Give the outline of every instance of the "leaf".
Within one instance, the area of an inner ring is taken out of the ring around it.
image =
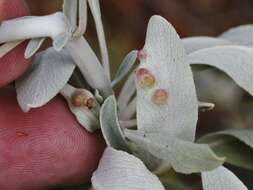
[[[105,75],[104,70],[94,52],[91,48],[87,41],[82,37],[71,40],[66,47],[72,56],[75,62],[79,68],[86,80],[92,88],[99,90],[104,98],[109,96],[112,94],[112,90],[111,85],[109,81]]]
[[[66,45],[70,39],[71,38],[71,34],[69,33],[65,33],[67,34],[61,34],[53,38],[53,46],[56,51],[61,51]]]
[[[229,41],[224,39],[220,39],[215,37],[199,36],[200,37],[191,37],[183,38],[182,41],[183,43],[187,54],[189,54],[193,52],[201,49],[213,47],[218,46],[230,45],[233,43]]]
[[[64,0],[63,5],[63,11],[65,15],[68,19],[73,29],[73,31],[76,27],[77,23],[76,24],[77,20],[77,11],[78,1],[76,0]]]
[[[49,49],[37,55],[35,58],[32,69],[29,71],[22,77],[16,81],[16,85],[17,95],[18,102],[23,111],[28,112],[31,108],[35,108],[40,107],[44,105],[57,95],[60,90],[62,89],[69,79],[73,72],[75,65],[70,55],[66,51],[56,52],[54,49],[50,48]]]
[[[108,146],[110,146],[116,149],[119,149],[127,151],[128,150],[128,146],[127,144],[121,128],[120,125],[118,118],[117,108],[117,104],[116,100],[114,96],[111,96],[107,98],[101,108],[100,113],[100,124],[103,135]]]
[[[0,46],[0,58],[1,58],[8,53],[13,49],[23,42],[23,40],[19,40],[19,41],[8,42]]]
[[[95,132],[100,127],[99,124],[98,118],[100,109],[100,105],[99,104],[96,100],[92,93],[87,90],[83,89],[77,89],[68,84],[67,83],[61,91],[61,93],[67,101],[71,112],[74,114],[77,120],[87,131],[91,132]],[[73,105],[72,101],[72,97],[76,91],[82,92],[94,100],[96,105],[94,108],[90,108],[82,106],[83,107],[77,107]]]
[[[172,25],[168,23],[165,19],[159,16],[153,16],[150,20],[148,26],[145,46],[143,50],[147,55],[147,59],[141,59],[140,68],[145,68],[149,70],[155,78],[155,87],[148,89],[144,89],[138,84],[138,80],[136,76],[137,92],[137,114],[138,128],[147,131],[155,131],[166,130],[168,134],[179,138],[183,140],[193,141],[195,137],[195,131],[198,114],[198,106],[194,83],[191,68],[187,65],[186,58],[187,57],[182,43]],[[152,100],[155,90],[163,89],[168,95],[167,102],[162,105],[156,105]]]
[[[120,112],[124,111],[128,104],[134,94],[136,90],[134,76],[133,72],[128,78],[122,88],[119,94],[118,98],[118,102],[119,112],[122,113]]]
[[[236,44],[240,45],[244,45],[252,47],[253,46],[253,42],[251,37],[249,37],[253,35],[253,25],[249,25],[251,24],[247,25],[243,25],[232,28],[220,35],[219,37],[222,39],[228,40]]]
[[[87,0],[79,0],[79,12],[78,16],[79,20],[77,29],[76,30],[73,35],[75,37],[79,37],[83,35],[85,33],[87,25]]]
[[[229,130],[213,133],[208,134],[200,138],[198,141],[202,143],[208,143],[217,155],[226,157],[226,162],[232,164],[236,166],[241,167],[248,169],[253,169],[253,159],[252,161],[253,153],[253,130],[251,129],[231,129]]]
[[[203,188],[205,190],[246,190],[248,189],[233,173],[224,167],[222,167],[222,166],[218,168],[208,172],[204,172],[201,174],[202,178]]]
[[[105,73],[109,81],[110,81],[110,69],[108,52],[106,43],[104,31],[102,22],[101,13],[100,9],[99,0],[88,0],[89,6],[94,19],[97,33],[99,44],[102,60],[103,65],[104,67]]]
[[[224,158],[216,156],[209,146],[205,144],[198,144],[186,141],[181,140],[172,136],[166,135],[166,132],[162,131],[155,133],[148,133],[139,131],[137,132],[135,131],[125,130],[125,134],[128,139],[133,142],[137,144],[138,147],[148,151],[149,153],[158,158],[171,165],[176,172],[187,174],[196,173],[213,169],[223,164],[225,160]]]
[[[28,44],[25,51],[25,58],[27,59],[32,57],[39,49],[43,43],[45,39],[46,38],[33,38],[35,39],[31,39]]]
[[[91,181],[94,189],[99,190],[138,190],[142,189],[149,190],[165,190],[158,178],[148,170],[142,162],[137,158],[127,153],[122,151],[118,151],[112,148],[107,148],[104,153],[101,159],[97,170],[93,174]]]
[[[188,55],[188,59],[189,63],[193,66],[200,64],[212,66],[224,72],[230,76],[237,84],[253,96],[253,87],[252,83],[253,79],[253,66],[252,62],[253,58],[253,49],[248,47],[238,46],[225,46],[223,47],[218,47],[208,48],[194,52]]]
[[[126,56],[121,64],[118,69],[116,73],[115,78],[112,82],[112,86],[114,86],[123,79],[132,68],[134,65],[137,58],[137,52],[138,51],[134,50],[132,51]]]

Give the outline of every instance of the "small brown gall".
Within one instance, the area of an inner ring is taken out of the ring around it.
[[[95,108],[97,104],[96,103],[95,99],[93,98],[89,98],[86,103],[86,106],[90,109]]]
[[[139,85],[143,88],[152,88],[155,84],[156,81],[154,76],[150,71],[145,68],[141,68],[137,70],[136,71],[136,75]]]
[[[153,104],[154,103],[157,105],[163,105],[167,103],[168,99],[168,94],[166,90],[164,89],[159,89],[155,90],[155,91],[152,97]]]
[[[141,49],[143,50],[139,50],[137,54],[137,57],[139,61],[141,61],[147,58],[147,54],[145,50]]]
[[[80,91],[75,92],[72,96],[71,100],[72,104],[76,107],[79,107],[86,106],[86,102],[88,97],[87,96],[86,94]]]
[[[73,106],[78,107],[88,107],[86,108],[91,109],[95,107],[96,107],[97,103],[96,105],[96,100],[88,94],[82,91],[79,91],[75,92],[72,96],[71,101]]]

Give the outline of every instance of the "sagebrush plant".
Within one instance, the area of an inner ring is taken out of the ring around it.
[[[247,34],[253,32],[253,25],[248,25],[234,28],[217,37],[195,37],[180,39],[172,25],[162,17],[156,15],[151,18],[148,25],[145,44],[142,50],[133,50],[124,58],[113,80],[110,73],[109,59],[101,17],[99,0],[64,0],[63,11],[51,15],[22,17],[17,19],[2,21],[0,28],[0,43],[4,43],[0,48],[0,56],[4,55],[24,40],[30,39],[25,54],[26,59],[35,55],[31,69],[15,82],[18,103],[24,112],[43,106],[59,93],[65,98],[71,111],[75,116],[78,122],[87,130],[91,132],[101,129],[107,146],[97,169],[92,176],[92,188],[97,190],[144,189],[156,190],[169,189],[164,181],[162,174],[171,170],[184,174],[201,173],[202,182],[204,190],[243,190],[248,189],[234,174],[222,165],[226,162],[239,167],[253,169],[247,160],[251,159],[248,154],[240,155],[242,159],[238,159],[239,150],[229,142],[239,141],[244,147],[253,148],[253,129],[231,129],[208,134],[196,140],[195,136],[198,117],[198,112],[213,109],[215,104],[199,101],[197,97],[192,71],[197,72],[214,67],[226,73],[241,87],[253,96],[253,51],[251,42],[247,38]],[[101,62],[97,57],[84,36],[87,23],[87,10],[89,6],[95,22],[101,55]],[[37,53],[44,40],[49,37],[53,40],[53,47],[41,52]],[[114,94],[114,88],[121,80],[125,82],[118,96]],[[82,72],[81,76],[75,71],[76,66]],[[227,146],[230,152],[223,148],[218,148]],[[75,84],[79,85],[78,89]]]

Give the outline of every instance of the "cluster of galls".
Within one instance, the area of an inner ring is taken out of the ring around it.
[[[152,72],[150,71],[146,68],[138,68],[135,72],[135,73],[138,83],[139,86],[144,89],[150,89],[154,88],[156,83],[156,79]],[[154,103],[157,105],[163,105],[167,103],[168,99],[168,92],[164,89],[155,89],[154,91],[151,99],[153,103]],[[138,53],[138,57],[139,61],[141,61],[147,58],[147,54],[146,54],[145,50],[139,50]]]
[[[83,91],[79,90],[74,93],[73,94],[71,98],[72,105],[76,107],[85,107],[89,109],[92,109],[96,107],[96,100],[88,94]]]

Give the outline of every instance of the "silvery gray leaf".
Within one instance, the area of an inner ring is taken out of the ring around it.
[[[64,33],[66,34],[61,34],[57,36],[54,38],[53,39],[53,46],[56,51],[61,51],[66,45],[70,39],[71,38],[71,34],[69,33]]]
[[[226,159],[221,157],[216,156],[209,146],[205,144],[198,144],[191,142],[181,140],[172,136],[166,134],[166,131],[147,133],[145,131],[141,131],[125,130],[125,134],[128,139],[132,142],[136,143],[138,147],[139,147],[147,151],[155,157],[160,159],[169,164],[173,167],[175,171],[182,173],[188,174],[192,173],[196,173],[213,169],[223,164]]]
[[[76,27],[77,23],[77,12],[78,0],[64,0],[63,5],[63,11],[65,15],[68,19],[73,29],[73,31]]]
[[[40,107],[44,105],[57,95],[59,91],[63,88],[71,76],[75,67],[75,65],[70,55],[65,51],[57,52],[52,48],[50,48],[45,51],[37,55],[35,58],[32,69],[28,71],[25,75],[16,81],[16,85],[17,95],[18,102],[21,107],[23,111],[28,112],[32,108]]]
[[[133,67],[136,61],[137,57],[137,52],[138,51],[134,50],[127,54],[127,55],[122,62],[117,71],[114,79],[112,82],[112,86],[114,86],[124,78],[127,74]]]
[[[25,51],[25,58],[27,59],[33,56],[39,49],[43,43],[45,39],[46,38],[33,38],[35,39],[31,39],[28,44]]]
[[[103,65],[104,67],[105,73],[109,81],[111,80],[110,71],[109,59],[107,47],[105,37],[102,21],[100,7],[99,0],[88,0],[88,3],[92,14],[94,19],[97,33],[99,44],[102,60]]]
[[[118,151],[112,148],[107,148],[104,153],[101,159],[97,170],[93,173],[92,180],[91,178],[93,188],[97,190],[145,190],[165,190],[163,186],[157,177],[148,170],[142,162],[142,161],[132,155],[122,151]]]
[[[78,14],[79,12],[78,16],[79,20],[78,22],[78,26],[76,30],[73,35],[75,37],[79,37],[83,35],[85,33],[87,25],[87,0],[79,0],[79,9]]]
[[[215,67],[229,75],[237,84],[252,95],[253,95],[253,87],[252,83],[253,79],[253,62],[252,64],[253,56],[253,49],[248,47],[240,46],[225,46],[219,47],[208,48],[194,52],[188,55],[188,59],[189,63],[193,66],[201,64],[210,66]]]
[[[201,49],[213,47],[217,46],[230,45],[233,43],[229,41],[224,39],[220,39],[215,37],[199,36],[197,37],[191,37],[183,38],[182,41],[184,45],[187,54],[188,54]]]
[[[100,113],[100,124],[103,135],[108,146],[110,146],[116,149],[119,149],[127,151],[128,150],[128,146],[127,144],[124,136],[118,119],[117,104],[116,100],[114,96],[111,96],[107,98],[101,108]]]
[[[248,188],[229,170],[224,167],[221,166],[216,169],[212,170],[213,171],[204,172],[201,174],[202,178],[203,189],[206,190],[248,190]]]
[[[92,88],[96,89],[100,91],[102,96],[105,98],[112,94],[112,90],[111,85],[104,72],[104,70],[98,59],[96,55],[84,37],[80,37],[78,38],[72,39],[67,45],[66,47],[72,56],[75,62],[79,68],[86,80]]]
[[[253,46],[253,42],[252,38],[253,34],[253,25],[249,24],[247,25],[241,25],[230,29],[219,36],[220,39],[223,39],[228,40],[234,43],[239,45],[243,45],[252,47]]]
[[[159,16],[153,16],[150,20],[148,26],[145,46],[144,46],[143,50],[146,54],[146,58],[141,60],[139,68],[144,68],[150,71],[155,78],[155,84],[153,88],[145,89],[141,88],[136,77],[137,91],[137,114],[138,128],[146,131],[155,130],[155,131],[166,130],[171,136],[175,136],[184,140],[193,141],[195,137],[195,131],[198,114],[198,106],[194,83],[191,68],[188,66],[186,58],[187,58],[183,45],[178,35],[172,25],[168,23],[165,19]],[[162,106],[155,104],[152,100],[155,91],[163,88],[163,92],[167,93],[167,101],[166,99],[166,95]]]
[[[213,133],[211,133],[201,138],[203,140],[210,138],[216,137],[221,136],[219,137],[226,136],[230,136],[235,138],[241,141],[252,148],[253,148],[253,129],[249,128],[245,128],[247,129],[230,129]]]
[[[61,95],[67,100],[70,110],[75,116],[80,125],[84,127],[87,131],[92,132],[93,132],[100,128],[99,123],[98,117],[99,117],[100,106],[96,99],[93,95],[92,93],[85,89],[78,89],[68,84],[67,83],[61,91]],[[90,109],[87,107],[82,106],[80,107],[74,106],[72,102],[72,97],[74,94],[77,91],[85,93],[88,96],[94,100],[96,105],[94,108]]]
[[[132,97],[136,91],[136,88],[134,78],[134,74],[132,73],[128,78],[122,88],[118,97],[118,102],[119,112],[121,113],[127,106]]]
[[[252,159],[253,155],[253,151],[252,146],[248,145],[249,143],[247,144],[237,138],[236,137],[224,134],[211,133],[204,136],[199,139],[198,138],[198,142],[209,144],[212,149],[217,155],[221,156],[226,157],[226,163],[242,168],[253,170],[253,161]],[[250,131],[246,131],[249,129],[245,129],[244,133],[249,132],[249,135],[244,135],[242,135],[246,137],[243,139],[247,139],[247,136],[249,136],[253,133]]]
[[[0,58],[1,58],[13,49],[23,42],[23,40],[19,40],[19,41],[8,42],[0,46]]]

